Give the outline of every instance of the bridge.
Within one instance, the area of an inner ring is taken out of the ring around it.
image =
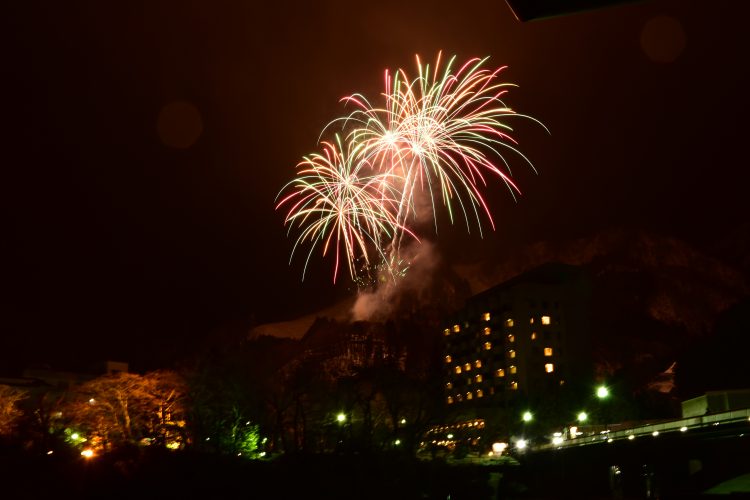
[[[507,470],[508,480],[517,482],[519,488],[526,488],[533,498],[685,498],[703,497],[715,485],[750,472],[750,408],[700,416],[645,424],[623,429],[605,431],[590,435],[581,435],[519,450],[514,455],[520,464],[516,471]]]

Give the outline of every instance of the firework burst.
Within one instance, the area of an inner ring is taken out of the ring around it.
[[[485,67],[486,59],[473,58],[454,70],[455,56],[442,67],[440,53],[434,65],[423,65],[417,55],[418,75],[411,79],[404,69],[385,73],[384,106],[375,108],[361,93],[348,96],[341,100],[355,108],[350,113],[329,123],[321,134],[338,125],[341,129],[335,143],[321,141],[323,153],[308,156],[300,164],[297,178],[281,189],[291,191],[276,206],[289,205],[285,223],[300,230],[291,255],[301,244],[310,244],[305,269],[316,247],[322,245],[323,256],[335,245],[334,282],[344,259],[354,283],[362,281],[356,262],[391,268],[389,263],[400,262],[399,250],[405,237],[418,239],[408,226],[417,215],[416,197],[426,192],[436,231],[439,208],[445,208],[451,223],[455,223],[456,213],[460,213],[468,232],[475,224],[481,236],[483,216],[495,228],[493,216],[482,193],[491,177],[499,179],[515,198],[521,192],[511,178],[510,165],[504,154],[512,153],[534,168],[511,136],[510,118],[520,117],[538,121],[526,115],[517,114],[501,100],[513,84],[499,82],[498,77],[505,67],[490,70]],[[392,279],[403,273],[390,272]]]

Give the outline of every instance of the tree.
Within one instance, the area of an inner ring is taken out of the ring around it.
[[[131,373],[121,373],[99,377],[79,386],[63,412],[71,426],[82,431],[89,446],[107,448],[147,442],[174,447],[184,444],[185,434],[181,429],[184,425],[182,401],[185,395],[185,387],[180,377],[175,372],[154,372],[143,376]]]
[[[679,395],[684,399],[696,397],[708,391],[743,389],[750,387],[750,375],[746,368],[746,354],[750,348],[750,338],[747,334],[750,329],[750,299],[745,299],[726,310],[718,317],[712,333],[699,339],[692,344],[677,361],[675,379]]]
[[[11,434],[23,412],[18,407],[18,403],[27,397],[27,392],[10,386],[0,385],[0,436],[7,436]]]

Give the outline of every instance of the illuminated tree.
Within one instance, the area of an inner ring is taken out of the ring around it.
[[[80,385],[63,412],[71,428],[78,429],[83,433],[91,446],[107,448],[142,442],[179,447],[184,443],[183,401],[185,394],[185,387],[180,377],[172,372],[154,372],[143,376],[131,373],[121,373],[99,377]]]
[[[27,397],[27,393],[25,391],[12,387],[4,385],[0,385],[0,436],[6,436],[11,434],[23,412],[18,407],[18,403]]]

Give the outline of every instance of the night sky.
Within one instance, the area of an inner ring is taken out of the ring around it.
[[[414,70],[415,53],[432,62],[438,51],[463,58],[489,56],[491,66],[509,65],[503,78],[518,85],[505,100],[512,108],[541,120],[551,133],[528,121],[516,121],[515,136],[539,173],[513,159],[513,175],[524,194],[515,203],[500,183],[489,196],[498,229],[482,239],[459,228],[441,234],[435,245],[447,261],[457,264],[495,258],[503,251],[537,241],[575,238],[613,227],[639,228],[681,238],[702,249],[748,225],[747,118],[750,110],[747,24],[750,4],[731,0],[706,2],[644,1],[527,22],[517,21],[505,1],[475,2],[264,2],[107,2],[16,2],[4,12],[6,42],[2,81],[4,102],[3,255],[0,349],[0,372],[9,372],[39,361],[61,368],[83,366],[102,359],[124,360],[144,369],[165,364],[223,331],[292,318],[317,310],[348,294],[346,283],[331,285],[332,261],[317,259],[303,283],[301,259],[288,264],[291,244],[273,200],[303,155],[313,152],[322,126],[345,111],[338,99],[355,92],[377,96],[385,68]]]

